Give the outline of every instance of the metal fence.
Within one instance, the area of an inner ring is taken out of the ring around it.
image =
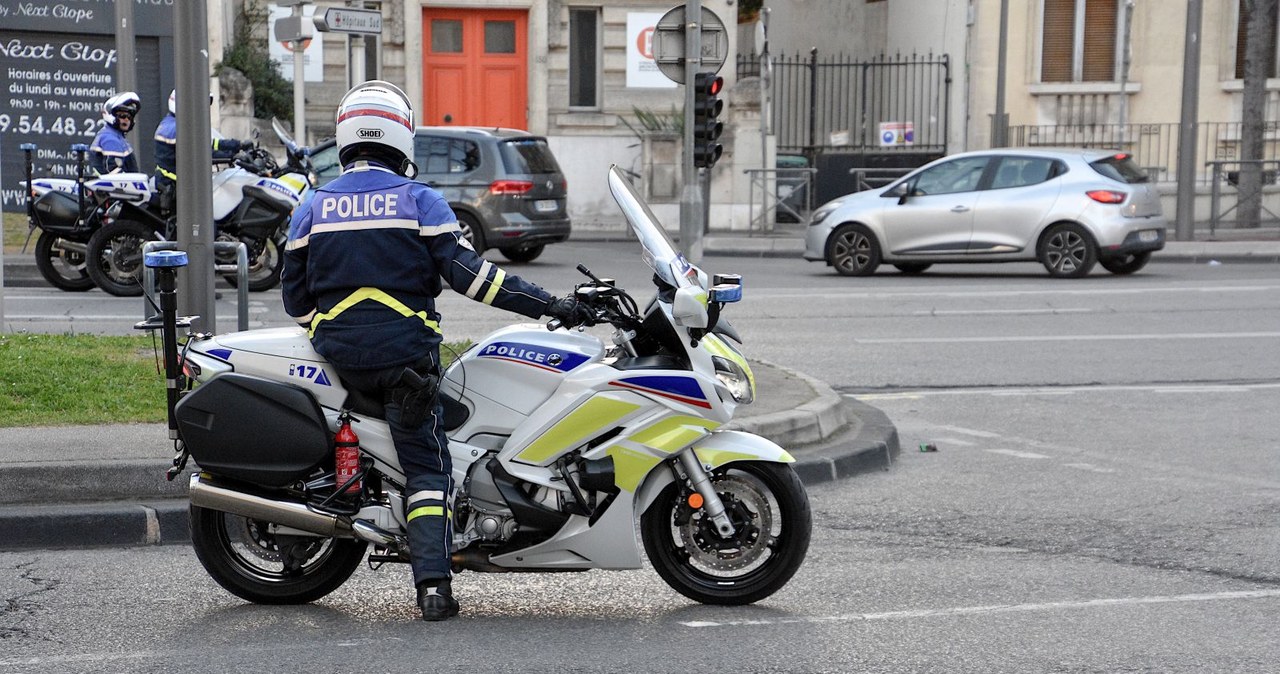
[[[801,55],[773,57],[771,69],[772,95],[774,103],[773,126],[780,153],[803,153],[811,157],[823,151],[906,151],[944,153],[946,149],[949,113],[949,56],[941,55],[882,56],[862,62],[845,55],[820,56],[816,48],[807,56]],[[760,74],[760,58],[755,55],[740,55],[736,64],[739,78]],[[881,124],[894,124],[895,137],[891,143],[883,141]]]
[[[1013,145],[1031,147],[1084,147],[1122,151],[1132,154],[1138,164],[1146,169],[1155,182],[1177,182],[1179,123],[1158,124],[1019,126],[1010,127],[1010,138]],[[1202,122],[1197,124],[1196,161],[1197,168],[1196,183],[1209,186],[1215,178],[1210,162],[1239,160],[1242,124],[1238,122]],[[1264,160],[1280,159],[1280,123],[1268,122],[1265,129]]]

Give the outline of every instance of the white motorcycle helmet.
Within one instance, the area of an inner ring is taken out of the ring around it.
[[[138,95],[133,92],[124,92],[107,99],[102,108],[102,118],[104,123],[119,129],[115,114],[120,111],[126,111],[135,119],[140,109],[141,101]]]
[[[361,154],[370,154],[386,161],[401,174],[411,178],[417,174],[417,166],[412,162],[415,124],[413,109],[406,94],[393,84],[378,80],[371,80],[355,86],[344,95],[337,109],[336,140],[340,162],[345,165]]]
[[[177,110],[176,89],[170,91],[171,92],[168,99],[168,109],[170,114],[176,115]],[[212,108],[213,100],[213,95],[210,93],[209,100],[210,105]]]

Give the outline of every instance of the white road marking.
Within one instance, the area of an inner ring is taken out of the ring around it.
[[[1103,468],[1087,463],[1069,463],[1064,465],[1067,467],[1073,468],[1090,472],[1107,474],[1111,473],[1115,473],[1115,470]]]
[[[932,337],[852,338],[851,343],[867,345],[878,344],[938,344],[1024,342],[1078,342],[1101,341],[1161,341],[1209,339],[1214,340],[1237,339],[1260,339],[1280,337],[1280,332],[1240,332],[1238,333],[1167,333],[1092,335],[1022,335],[967,337]]]
[[[1046,315],[1092,313],[1095,309],[1083,308],[1070,308],[1056,309],[1048,308],[1046,309],[1003,309],[981,310],[922,310],[913,312],[913,315],[924,316],[957,316],[980,315]]]
[[[789,618],[730,621],[680,621],[681,625],[688,627],[765,626],[791,624],[811,624],[882,620],[894,620],[1024,612],[1033,612],[1178,603],[1248,600],[1280,598],[1280,590],[1258,590],[1250,591],[1094,599],[1089,600],[946,608],[942,609],[927,609]]]
[[[1192,394],[1219,393],[1236,393],[1280,389],[1280,382],[1274,383],[1242,383],[1238,384],[1208,383],[1125,385],[1099,385],[1048,387],[1037,386],[1025,387],[1020,386],[918,390],[883,393],[853,393],[844,395],[862,401],[916,399],[929,396],[954,395],[1030,396],[1101,392],[1138,392]]]
[[[986,452],[1011,456],[1019,458],[1030,459],[1046,459],[1050,458],[1049,456],[1032,452],[1008,449],[985,449]]]
[[[1055,295],[1087,296],[1142,295],[1156,293],[1184,293],[1249,292],[1272,291],[1280,289],[1280,285],[1268,284],[1253,286],[1217,286],[1209,285],[1131,288],[1050,289],[1040,290],[1008,290],[998,291],[982,290],[966,291],[960,290],[942,291],[938,290],[918,291],[883,289],[878,291],[848,292],[802,292],[754,290],[751,297],[774,299],[849,299],[853,300],[910,298],[915,297],[932,299],[949,297],[956,298],[1021,297]]]

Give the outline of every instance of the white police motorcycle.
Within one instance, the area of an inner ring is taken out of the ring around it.
[[[609,186],[637,238],[658,290],[643,308],[611,280],[592,277],[575,291],[599,323],[613,326],[612,343],[552,323],[509,326],[480,340],[445,371],[440,389],[456,485],[452,501],[454,569],[486,572],[636,569],[643,563],[635,525],[650,563],[671,587],[697,602],[740,605],[766,598],[787,583],[805,559],[812,514],[789,452],[761,436],[721,429],[756,393],[751,367],[732,343],[738,338],[720,312],[741,297],[741,279],[730,275],[711,277],[685,260],[618,168],[609,173]],[[175,316],[174,268],[186,263],[181,251],[148,253],[147,264],[158,270],[162,315],[138,325],[141,329],[163,329],[171,434],[177,451],[171,478],[192,458],[200,467],[190,481],[191,537],[197,557],[217,583],[239,597],[258,603],[301,603],[318,599],[343,584],[366,559],[373,565],[408,561],[405,480],[379,403],[350,393],[300,329],[267,329],[220,335],[192,334],[179,346],[175,332],[190,321]],[[356,462],[334,457],[353,446],[358,432]]]

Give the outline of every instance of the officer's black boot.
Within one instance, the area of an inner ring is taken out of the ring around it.
[[[417,585],[417,601],[422,613],[423,621],[442,621],[459,614],[459,604],[452,596],[450,579],[434,579],[424,581]]]

